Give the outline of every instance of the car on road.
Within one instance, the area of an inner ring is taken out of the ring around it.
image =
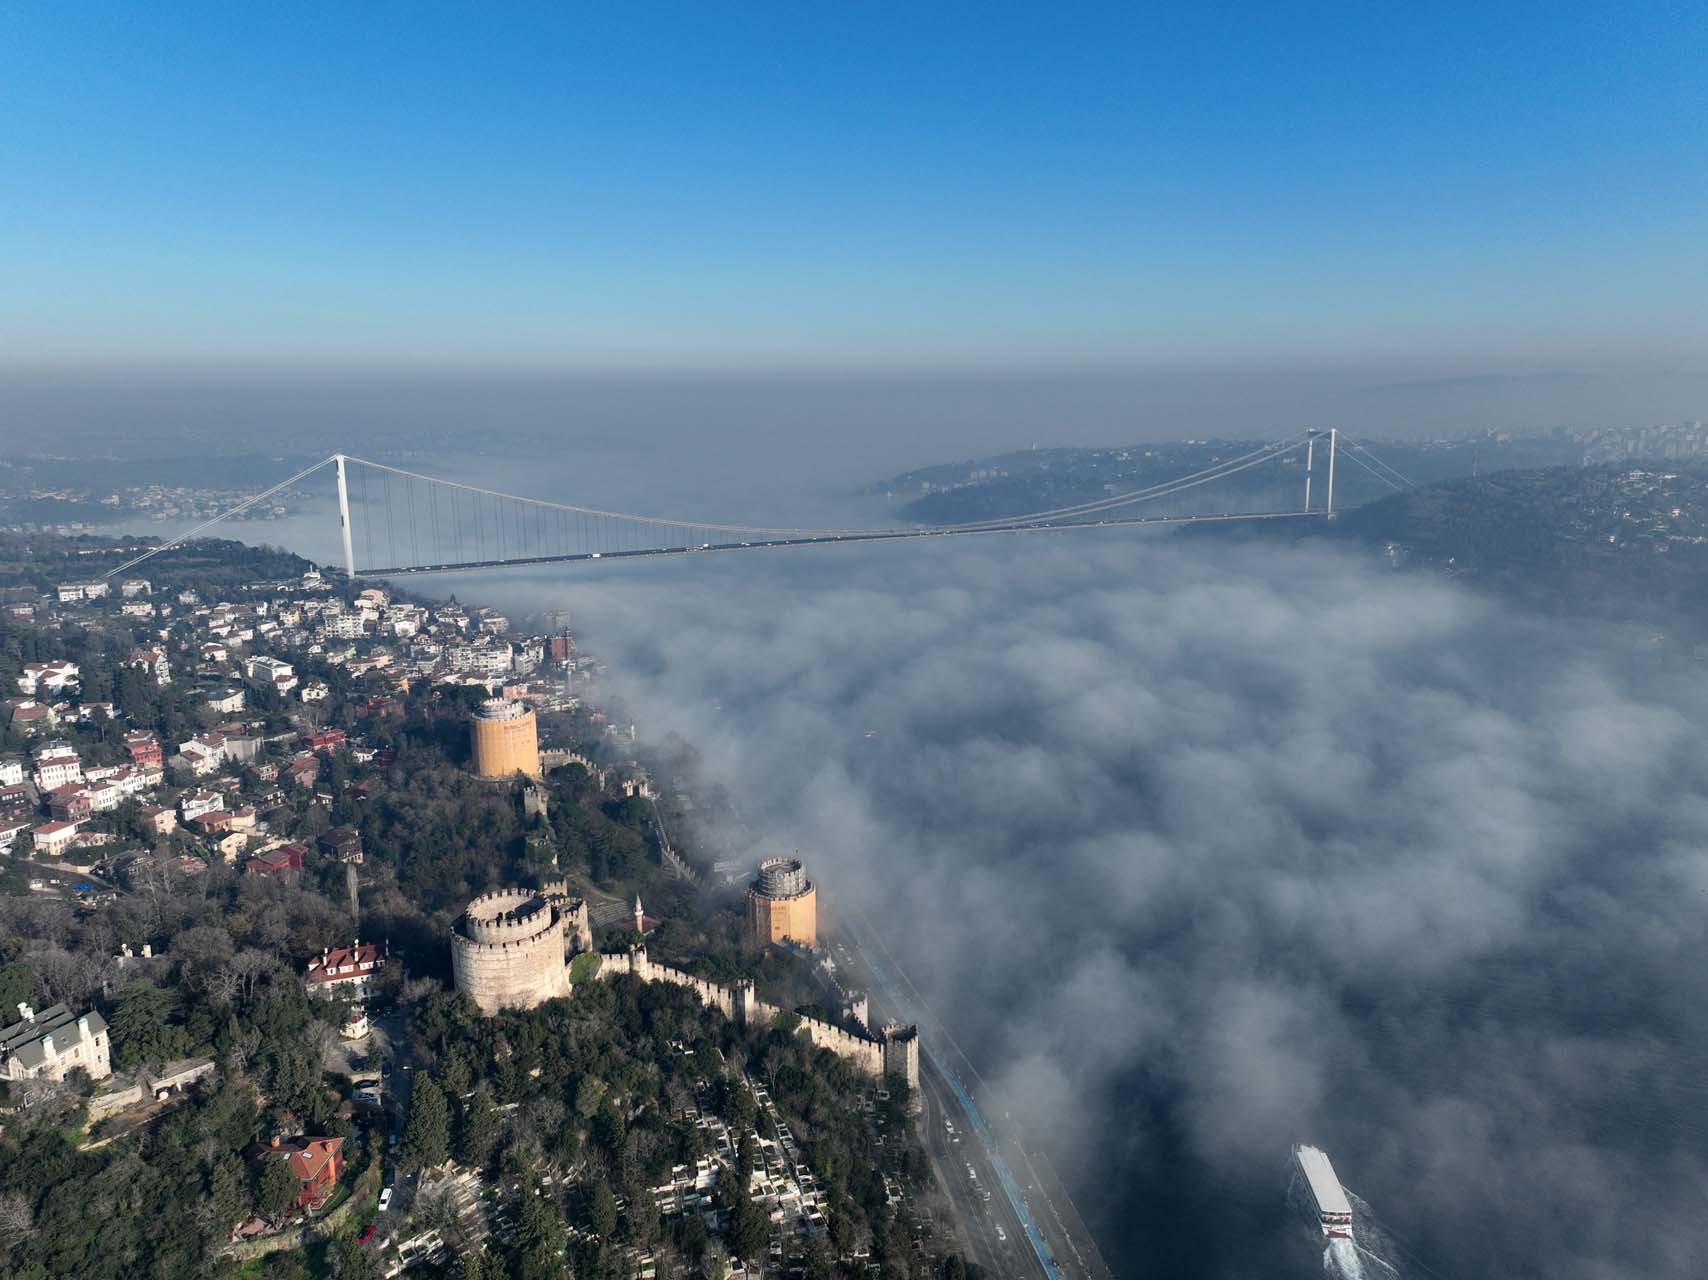
[[[375,1224],[369,1223],[362,1229],[357,1238],[357,1242],[364,1245],[371,1241],[376,1233],[376,1228]]]
[[[394,1192],[394,1188],[389,1186],[383,1189],[380,1195],[378,1203],[378,1208],[381,1213],[386,1212],[389,1208]]]
[[[1007,1237],[1005,1229],[999,1224],[995,1228],[996,1234],[999,1241],[1006,1243]]]

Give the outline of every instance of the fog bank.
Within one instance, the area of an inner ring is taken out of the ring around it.
[[[1708,1246],[1701,1110],[1706,987],[1698,957],[1708,885],[1708,698],[1699,675],[1644,654],[1626,632],[1573,628],[1324,548],[1280,549],[1087,535],[776,555],[759,570],[737,556],[618,576],[489,585],[481,594],[513,609],[567,601],[647,738],[675,730],[701,748],[708,774],[739,792],[757,834],[723,833],[742,853],[801,848],[831,907],[867,911],[990,1081],[989,1107],[1013,1110],[1075,1182],[1120,1274],[1275,1274],[1288,1144],[1316,1140],[1386,1223],[1442,1272],[1458,1276],[1679,1274]]]

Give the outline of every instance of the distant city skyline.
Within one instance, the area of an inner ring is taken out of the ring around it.
[[[50,369],[230,366],[656,370],[1409,369],[1418,378],[1565,371],[1641,375],[1704,371],[1705,33],[1700,13],[1664,4],[1506,12],[1497,7],[1146,7],[655,5],[626,10],[531,6],[479,9],[136,9],[98,4],[0,14],[0,69],[8,126],[0,151],[0,365]]]

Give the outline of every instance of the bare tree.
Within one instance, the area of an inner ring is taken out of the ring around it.
[[[21,1192],[11,1192],[0,1195],[0,1248],[11,1250],[33,1233],[34,1227],[32,1206],[29,1198]]]

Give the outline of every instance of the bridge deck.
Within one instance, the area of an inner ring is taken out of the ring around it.
[[[1325,518],[1329,513],[1319,509],[1307,511],[1225,513],[1178,516],[1150,516],[1051,523],[993,525],[988,527],[892,529],[790,538],[778,538],[657,548],[554,554],[424,565],[358,569],[357,576],[396,577],[564,563],[629,559],[736,551],[1013,533],[1059,532],[1104,527],[1192,524],[1313,518]]]

